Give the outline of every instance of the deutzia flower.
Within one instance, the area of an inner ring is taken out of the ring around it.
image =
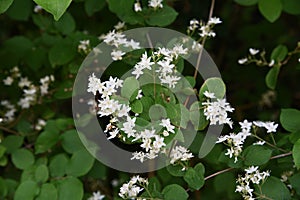
[[[278,124],[274,124],[274,122],[266,122],[258,121],[254,121],[253,124],[258,127],[261,127],[267,129],[267,133],[277,132],[276,131],[276,130],[278,126]]]
[[[162,119],[160,125],[166,128],[168,132],[174,133],[174,130],[175,126],[171,125],[170,120],[171,119]]]
[[[209,25],[213,25],[222,23],[223,22],[219,19],[221,18],[213,17],[209,19],[208,23]]]
[[[241,58],[243,59],[239,59],[238,62],[240,64],[244,64],[249,60],[246,58]]]
[[[90,200],[101,200],[105,198],[105,195],[103,195],[99,192],[101,191],[96,191],[98,192],[93,192],[93,196],[87,199]]]
[[[252,48],[250,48],[249,51],[251,55],[255,55],[260,52],[259,51],[259,50]]]
[[[192,158],[193,157],[192,153],[189,152],[189,150],[182,146],[177,146],[171,150],[170,157],[171,158],[170,163],[173,164],[177,161],[186,161]]]
[[[162,5],[163,0],[149,0],[148,2],[148,6],[154,8],[155,9],[159,8],[163,8],[163,3]]]
[[[275,64],[275,60],[273,59],[272,59],[269,64],[268,66],[271,67]]]
[[[119,192],[119,196],[124,199],[135,199],[138,195],[140,192],[144,190],[144,187],[147,187],[149,183],[148,180],[149,179],[142,178],[138,176],[133,176],[129,182],[128,183],[124,183],[121,187]]]
[[[117,30],[119,30],[124,28],[125,27],[125,23],[123,22],[119,22],[113,27]]]
[[[90,49],[90,40],[81,40],[79,45],[78,46],[78,52],[82,52],[81,51],[85,53],[88,53]]]
[[[14,80],[12,77],[8,76],[3,80],[4,85],[10,86],[10,84],[11,86]]]
[[[135,12],[139,12],[143,10],[142,9],[141,5],[139,1],[135,2],[134,6],[134,10]]]
[[[36,5],[34,8],[34,12],[37,13],[41,12],[43,9],[40,5]]]
[[[122,60],[122,56],[125,55],[125,52],[124,52],[120,50],[114,50],[111,52],[111,56],[114,61],[121,60]]]

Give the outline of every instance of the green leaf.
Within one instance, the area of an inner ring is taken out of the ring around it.
[[[66,64],[72,60],[75,56],[76,54],[76,50],[73,46],[72,41],[68,39],[61,39],[50,49],[49,54],[49,59],[52,66],[54,67],[58,65],[62,65]]]
[[[21,147],[23,143],[24,138],[21,136],[10,135],[6,137],[5,137],[1,144],[6,148],[6,152],[10,154],[11,153],[12,153]]]
[[[166,26],[171,24],[176,18],[178,14],[172,7],[166,5],[161,9],[159,9],[154,11],[150,14],[149,18],[146,18],[146,23],[152,26]]]
[[[185,172],[186,171],[182,170],[183,168],[182,166],[178,164],[179,165],[173,165],[171,164],[167,166],[167,169],[169,173],[173,176],[177,177],[181,177],[184,176]]]
[[[156,177],[151,177],[149,180],[148,189],[151,193],[156,192],[162,191],[161,190],[161,184],[158,178]]]
[[[205,80],[205,81],[201,87],[199,91],[199,96],[202,101],[206,99],[204,92],[207,91],[213,93],[214,93],[216,98],[220,99],[224,98],[226,91],[226,87],[222,79],[221,78],[213,77],[214,78],[209,78]]]
[[[299,128],[300,120],[300,111],[296,109],[281,109],[280,120],[282,127],[288,131],[293,132],[295,132],[300,131],[300,126]]]
[[[57,200],[57,198],[58,196],[56,187],[52,184],[50,183],[47,183],[43,184],[40,190],[40,192],[36,199],[37,200]]]
[[[64,176],[66,169],[67,164],[69,160],[67,156],[66,155],[62,153],[63,154],[58,154],[54,156],[52,160],[51,159],[49,166],[49,170],[52,178],[53,177],[60,177]]]
[[[251,145],[245,149],[243,153],[244,153],[245,160],[244,161],[245,165],[250,166],[254,165],[255,166],[263,165],[263,164],[267,163],[270,159],[273,151],[263,146],[255,145]]]
[[[66,128],[70,127],[74,126],[74,122],[72,118],[58,118],[60,119],[56,119],[55,122],[58,129],[62,131],[68,129]]]
[[[73,84],[75,83],[71,82],[73,81],[67,80],[62,82],[58,85],[60,86],[57,86],[56,91],[54,95],[55,98],[58,99],[67,99],[72,97],[72,92]]]
[[[12,4],[8,9],[6,12],[10,18],[11,18],[15,20],[26,21],[28,20],[31,14],[33,9],[32,6],[32,1],[30,0],[14,0]]]
[[[95,161],[92,168],[89,172],[87,176],[91,177],[95,179],[104,179],[106,178],[108,173],[107,168],[106,166],[97,160],[95,160]]]
[[[2,198],[5,199],[3,198],[7,195],[8,191],[8,188],[5,181],[1,176],[0,178],[0,198]]]
[[[46,130],[42,132],[38,137],[35,144],[35,152],[36,154],[43,153],[49,150],[58,142],[59,138],[59,133],[55,131],[52,131]]]
[[[288,52],[288,48],[284,45],[279,45],[275,48],[274,48],[271,54],[271,59],[272,59],[278,62],[282,61],[287,56]]]
[[[0,14],[4,13],[11,5],[13,2],[13,0],[3,0],[1,1],[0,2]]]
[[[87,174],[88,172],[93,166],[95,160],[94,158],[87,150],[83,149],[73,153],[73,154],[68,163],[66,167],[66,173],[71,176],[78,177]]]
[[[188,183],[189,187],[193,189],[198,190],[204,185],[204,177],[202,173],[198,173],[195,169],[191,168],[188,168],[188,169],[185,174],[183,178],[184,178],[184,180]]]
[[[92,16],[95,13],[99,11],[104,7],[106,3],[105,0],[85,0],[84,5],[85,10],[88,16]]]
[[[184,188],[183,189],[180,185],[174,184],[170,184],[172,185],[168,185],[163,189],[162,193],[164,196],[164,200],[172,200],[177,199],[184,200],[188,199],[188,195],[189,196],[187,192],[186,192]]]
[[[204,113],[203,109],[200,109],[202,104],[197,101],[192,104],[190,108],[190,120],[192,123],[196,131],[197,130],[204,130],[209,123],[209,122],[204,115]]]
[[[57,186],[58,192],[58,199],[65,200],[82,200],[83,198],[83,186],[81,182],[81,181],[76,178],[72,177],[68,177],[68,178],[62,180],[58,182]]]
[[[197,174],[201,174],[200,175],[204,176],[205,170],[205,168],[203,164],[201,163],[199,163],[195,165],[194,168]]]
[[[42,67],[47,60],[47,51],[43,48],[34,48],[36,47],[29,49],[24,60],[30,67],[32,69],[36,71]]]
[[[282,9],[282,5],[281,0],[259,0],[258,2],[258,6],[259,10],[261,13],[268,21],[273,22],[274,22],[280,17]]]
[[[261,192],[260,191],[260,189],[256,189],[256,192],[260,193],[266,196],[269,199],[288,200],[291,198],[289,190],[287,188],[283,182],[279,179],[275,177],[271,176],[272,177],[268,177],[266,181],[261,185]]]
[[[121,96],[127,98],[127,99],[131,99],[133,94],[134,94],[135,91],[139,89],[139,83],[135,77],[129,77],[125,79],[123,83],[123,87],[121,89]]]
[[[75,21],[70,13],[66,12],[58,21],[54,22],[55,27],[62,33],[66,35],[71,33],[75,30],[76,26]]]
[[[12,153],[12,161],[15,166],[20,169],[25,169],[31,166],[34,162],[34,158],[33,153],[26,149],[18,149]]]
[[[294,15],[299,15],[300,13],[300,1],[298,0],[283,0],[282,3],[283,6],[283,10],[287,13]]]
[[[65,132],[61,135],[61,142],[62,146],[66,152],[70,153],[71,154],[78,151],[79,150],[84,149],[84,147],[82,143],[76,130],[72,129],[74,130],[69,130]]]
[[[65,12],[69,6],[71,4],[72,0],[34,0],[34,2],[41,6],[45,10],[53,15],[55,20],[57,21]]]
[[[289,179],[288,179],[292,187],[296,192],[299,196],[300,194],[300,173],[296,173],[298,174],[294,174],[291,178],[290,176]]]
[[[276,86],[279,73],[280,69],[280,66],[276,65],[277,66],[272,67],[267,74],[265,80],[266,84],[269,88],[274,90]]]
[[[36,168],[35,173],[35,180],[39,183],[43,183],[47,181],[49,177],[49,173],[48,169],[46,165],[40,165]]]
[[[141,101],[140,100],[136,100],[132,102],[130,106],[132,111],[135,113],[142,113],[143,111],[143,105]]]
[[[36,183],[33,181],[24,181],[26,182],[22,182],[18,187],[14,195],[14,200],[33,200],[36,195],[38,194],[39,190],[37,183]]]
[[[300,168],[300,139],[298,139],[298,140],[294,145],[292,151],[293,158],[295,165],[299,170]]]
[[[257,4],[258,0],[234,0],[235,2],[241,5],[245,6],[249,6]]]

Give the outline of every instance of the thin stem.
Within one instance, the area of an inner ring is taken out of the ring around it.
[[[235,168],[228,168],[223,170],[222,170],[208,176],[204,178],[205,181],[216,176],[229,171],[233,170]]]
[[[281,154],[271,157],[270,160],[284,157],[292,155],[292,152],[288,152],[288,153]]]
[[[153,68],[153,74],[152,72],[153,77],[153,81],[154,83],[153,85],[154,89],[153,87],[154,99],[156,95],[156,82],[155,71]],[[149,35],[147,32],[146,37],[150,48],[153,49],[153,45]]]
[[[21,135],[19,133],[15,131],[5,127],[1,126],[0,125],[0,129],[5,131],[16,135]]]
[[[270,135],[274,145],[277,145],[272,132],[271,134],[270,132]]]
[[[252,134],[252,136],[253,136],[261,141],[263,141],[268,145],[278,150],[283,152],[287,152],[287,150],[281,148],[276,146],[277,145],[274,145],[269,142],[264,140],[255,134]]]

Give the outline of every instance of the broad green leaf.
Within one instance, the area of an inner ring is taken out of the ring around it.
[[[37,183],[36,183],[33,181],[24,181],[26,182],[22,182],[18,187],[14,195],[14,200],[33,200],[36,195],[38,194],[39,190]]]
[[[4,166],[3,167],[7,165],[8,161],[7,156],[3,156],[5,157],[0,158],[0,166]]]
[[[8,9],[6,12],[10,18],[15,19],[13,20],[27,21],[29,18],[33,10],[32,1],[30,0],[14,0],[12,4]]]
[[[35,180],[39,183],[43,183],[47,181],[49,177],[49,173],[48,168],[46,165],[39,165],[35,170]]]
[[[193,189],[198,190],[204,185],[204,178],[203,174],[199,173],[193,168],[188,168],[188,169],[185,174],[183,178],[184,178],[184,180],[188,183],[189,187]]]
[[[67,164],[69,160],[69,159],[66,155],[62,153],[63,154],[58,154],[54,156],[51,160],[49,165],[49,169],[51,177],[60,177],[64,176],[66,169]]]
[[[55,131],[46,130],[41,133],[40,134],[37,139],[35,145],[35,152],[36,154],[43,153],[49,150],[50,149],[58,142],[59,138],[59,133]]]
[[[36,166],[34,165],[32,166],[27,168],[22,171],[20,182],[29,181],[29,180],[31,181],[35,181],[36,183],[34,175],[35,173]]]
[[[16,36],[9,39],[4,42],[2,47],[1,48],[5,49],[6,52],[5,53],[9,54],[13,54],[13,56],[12,58],[16,59],[16,61],[17,63],[19,59],[23,58],[30,49],[32,49],[33,45],[32,41],[27,38],[23,36]]]
[[[288,200],[291,198],[290,193],[286,186],[285,185],[281,180],[276,177],[270,176],[272,177],[268,177],[266,181],[261,185],[261,191],[260,189],[256,189],[256,192],[260,194],[260,193],[266,196],[268,200],[269,199]]]
[[[245,149],[243,153],[244,153],[245,160],[244,161],[245,165],[250,166],[257,166],[262,165],[266,163],[270,160],[272,154],[272,150],[269,149],[263,146],[255,145],[251,145]]]
[[[299,196],[300,194],[300,173],[296,173],[298,174],[295,174],[288,179],[292,187],[296,192]]]
[[[43,67],[44,63],[47,62],[48,57],[47,56],[47,51],[43,48],[38,48],[34,47],[34,48],[29,49],[24,60],[29,66],[32,70],[37,71],[42,67]]]
[[[71,82],[73,81],[68,80],[61,82],[57,87],[54,96],[57,99],[67,99],[72,97],[73,85],[75,83]]]
[[[67,175],[78,177],[87,174],[88,172],[93,166],[95,160],[94,158],[87,150],[83,149],[75,152],[74,152],[68,163],[66,167],[66,171]]]
[[[169,173],[173,176],[177,177],[181,177],[184,176],[185,172],[185,170],[181,170],[184,168],[182,166],[178,164],[179,165],[173,165],[171,164],[167,166],[167,169]]]
[[[5,180],[1,177],[0,178],[0,198],[1,198],[5,199],[3,198],[7,195],[8,191],[8,186],[7,188]]]
[[[185,76],[185,79],[188,84],[186,85],[191,88],[195,87],[196,83],[196,81],[193,76]]]
[[[136,100],[132,102],[130,106],[131,107],[131,111],[133,111],[135,113],[142,113],[143,111],[143,105],[141,101],[140,100]]]
[[[164,194],[164,200],[173,200],[177,199],[184,200],[188,199],[189,194],[185,191],[186,190],[179,185],[175,184],[169,184],[171,185],[167,185],[162,191],[163,196]]]
[[[205,81],[201,87],[199,91],[199,94],[200,100],[204,101],[203,100],[207,98],[204,96],[204,92],[207,91],[213,93],[214,93],[216,98],[220,99],[224,98],[226,91],[226,87],[222,79],[221,78],[213,77],[214,78],[209,78],[205,80]]]
[[[151,193],[157,191],[161,191],[161,184],[158,178],[156,177],[151,177],[149,180],[148,189]]]
[[[299,15],[300,13],[300,1],[298,0],[283,0],[282,3],[283,6],[283,10],[287,13],[294,15]]]
[[[99,11],[105,6],[106,2],[105,0],[85,0],[84,5],[85,10],[88,16],[92,16],[95,13]]]
[[[12,161],[15,166],[20,169],[25,169],[29,167],[33,164],[35,159],[34,158],[33,153],[26,149],[18,149],[12,153]]]
[[[97,160],[95,160],[95,161],[92,168],[89,172],[87,176],[90,177],[94,178],[95,179],[103,179],[103,180],[107,177],[108,171],[106,166]]]
[[[65,200],[82,200],[83,198],[83,186],[81,182],[81,181],[76,178],[72,177],[68,177],[58,182],[57,186],[58,192],[58,199]]]
[[[190,110],[190,119],[193,125],[195,130],[201,130],[205,129],[209,122],[204,115],[204,113],[203,109],[199,109],[202,107],[201,103],[197,102],[195,102],[191,105]]]
[[[249,6],[257,4],[258,0],[234,0],[235,2],[241,5],[245,6]]]
[[[47,183],[43,184],[40,190],[40,192],[36,199],[37,200],[57,200],[57,198],[58,196],[56,187],[52,184],[50,183]]]
[[[265,78],[265,80],[266,84],[269,88],[274,90],[276,86],[279,73],[280,69],[280,66],[276,65],[277,66],[274,66],[270,69]]]
[[[194,168],[197,174],[201,174],[199,175],[204,176],[205,170],[205,168],[203,164],[201,163],[199,163],[195,165]]]
[[[148,18],[146,18],[146,23],[152,26],[166,26],[171,24],[176,18],[178,14],[172,7],[165,5],[162,9],[158,9],[158,10],[152,12]]]
[[[125,79],[123,83],[123,87],[121,89],[121,96],[127,98],[127,99],[131,99],[131,98],[135,91],[139,89],[139,83],[135,77],[129,77]]]
[[[156,105],[151,106],[149,110],[149,115],[150,119],[154,121],[159,120],[163,118],[166,118],[167,116],[167,112],[166,108],[159,104],[154,104]]]
[[[34,2],[41,6],[45,10],[53,15],[55,20],[57,21],[65,12],[69,6],[71,4],[72,0],[34,0]]]
[[[288,48],[284,45],[279,45],[275,48],[274,48],[271,54],[271,59],[272,59],[278,62],[283,61],[286,56],[287,56],[288,52]]]
[[[56,125],[58,129],[62,131],[67,129],[68,127],[72,127],[74,124],[74,122],[72,118],[59,118],[55,120]]]
[[[282,9],[282,5],[281,0],[259,0],[258,2],[258,6],[259,10],[261,13],[268,21],[273,22],[274,22],[280,17]]]
[[[3,0],[1,1],[0,2],[0,14],[4,13],[11,5],[13,2],[13,0]]]
[[[299,123],[300,125],[300,111],[296,109],[281,109],[280,120],[280,122],[284,129],[291,132],[296,132],[300,130]]]
[[[50,49],[49,54],[49,59],[52,66],[54,67],[58,65],[62,65],[66,64],[72,60],[75,56],[76,54],[76,50],[73,45],[72,43],[73,42],[68,39],[61,39]]]
[[[292,151],[293,159],[295,164],[298,169],[300,169],[300,139],[298,139],[298,140],[294,145]]]
[[[6,148],[6,152],[9,153],[11,153],[15,151],[20,147],[22,146],[24,138],[21,136],[10,135],[6,137],[5,137],[1,144]]]
[[[83,149],[84,149],[84,147],[82,143],[76,130],[72,129],[74,130],[69,130],[65,132],[61,135],[61,142],[62,146],[66,152],[70,153],[71,154]]]
[[[12,179],[8,179],[10,178],[6,179],[5,178],[5,183],[7,187],[8,191],[8,195],[11,197],[13,197],[13,194],[14,196],[16,190],[18,186],[18,182],[16,180]]]
[[[76,26],[75,21],[71,14],[67,12],[58,20],[59,21],[54,22],[55,27],[62,33],[66,35],[71,33],[75,30]]]

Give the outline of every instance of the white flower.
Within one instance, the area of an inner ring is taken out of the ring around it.
[[[163,8],[163,3],[162,5],[163,0],[149,0],[148,2],[148,6],[154,8],[154,9],[159,8]]]
[[[253,145],[264,145],[265,143],[265,141],[260,141],[253,143]]]
[[[119,22],[113,27],[117,30],[119,30],[125,27],[125,23],[123,22]]]
[[[221,18],[213,17],[209,19],[208,23],[209,25],[218,24],[222,23],[223,22],[219,19]]]
[[[215,98],[216,98],[214,93],[211,93],[207,91],[206,90],[203,94],[208,98],[212,98],[210,99]]]
[[[239,122],[240,125],[242,129],[247,129],[245,130],[250,131],[252,124],[252,122],[248,122],[247,120],[242,121],[244,122]]]
[[[275,64],[275,60],[273,59],[272,59],[269,64],[268,66],[271,67]]]
[[[146,157],[146,154],[143,152],[134,152],[133,155],[134,156],[130,159],[133,160],[135,159],[140,160],[141,163],[143,163]]]
[[[101,200],[106,197],[104,196],[106,195],[103,195],[99,192],[101,191],[96,191],[98,192],[93,192],[93,196],[87,199],[90,200]]]
[[[137,1],[134,5],[134,11],[137,12],[143,11],[142,10],[142,9],[141,5],[139,1]]]
[[[96,92],[99,91],[101,93],[104,87],[105,86],[101,83],[100,79],[97,78],[94,73],[91,76],[90,74],[88,81],[89,81],[88,86],[87,92],[90,92],[94,94],[95,96],[96,94]]]
[[[135,41],[132,39],[131,40],[126,42],[125,46],[127,47],[131,47],[133,49],[140,49],[141,47],[140,48],[140,43]]]
[[[175,88],[176,83],[177,85],[178,80],[180,80],[180,77],[168,75],[164,76],[161,76],[159,77],[161,81],[162,84],[166,84],[170,86],[168,87]]]
[[[202,25],[200,28],[201,33],[198,34],[202,37],[207,37],[205,36],[210,37],[215,37],[216,35],[216,34],[212,29],[211,31],[211,27],[208,25]]]
[[[192,31],[198,28],[199,26],[199,21],[195,19],[191,19],[193,20],[190,20],[190,24],[188,28],[188,29]]]
[[[173,164],[177,161],[181,160],[182,161],[186,161],[193,157],[192,153],[189,153],[189,149],[188,151],[185,147],[181,146],[177,146],[171,150],[170,157],[171,159],[170,163]]]
[[[266,122],[258,121],[254,121],[253,124],[258,127],[266,128],[267,129],[267,133],[277,132],[276,131],[276,130],[278,126],[278,124],[274,124],[274,122]]]
[[[20,88],[26,87],[30,87],[31,83],[32,85],[31,81],[29,81],[27,77],[21,77],[19,82],[18,85]],[[49,82],[49,80],[45,78],[41,78],[43,79],[40,79],[40,83],[42,84],[46,82]]]
[[[258,168],[258,166],[254,167],[255,166],[252,166],[246,169],[245,170],[246,173],[249,174],[256,172]]]
[[[168,132],[175,133],[174,128],[176,127],[172,125],[171,124],[170,119],[168,118],[166,119],[162,119],[160,125],[166,128]]]
[[[14,80],[12,77],[8,76],[7,75],[6,79],[3,80],[4,85],[10,86],[10,84],[11,86]]]
[[[147,186],[148,184],[148,179],[145,179],[138,176],[133,176],[129,182],[128,183],[124,183],[121,187],[119,192],[119,196],[124,199],[135,199],[138,195],[140,192],[144,190],[145,189],[137,185],[137,183],[140,185]]]
[[[114,50],[111,52],[111,56],[114,61],[121,60],[122,60],[122,56],[125,55],[125,52],[124,52],[120,50]]]
[[[38,13],[44,9],[39,5],[36,5],[34,8],[34,12],[37,13]]]
[[[243,59],[239,59],[238,62],[240,64],[244,64],[249,60],[246,58],[241,58]]]
[[[143,97],[141,88],[139,91],[138,89],[138,95],[137,93],[136,99],[141,99]]]
[[[127,116],[127,120],[124,124],[123,122],[123,128],[120,129],[123,131],[127,134],[127,137],[134,137],[135,135],[136,130],[132,129],[135,127],[135,123],[136,119],[135,117],[133,118],[129,118],[131,117]]]
[[[251,55],[255,55],[260,52],[259,51],[259,50],[252,48],[250,48],[249,51]]]
[[[298,62],[300,62],[300,58],[299,57]]]
[[[119,131],[119,129],[114,129],[113,131],[109,132],[110,136],[106,139],[110,139],[109,140],[116,137],[118,135]]]

